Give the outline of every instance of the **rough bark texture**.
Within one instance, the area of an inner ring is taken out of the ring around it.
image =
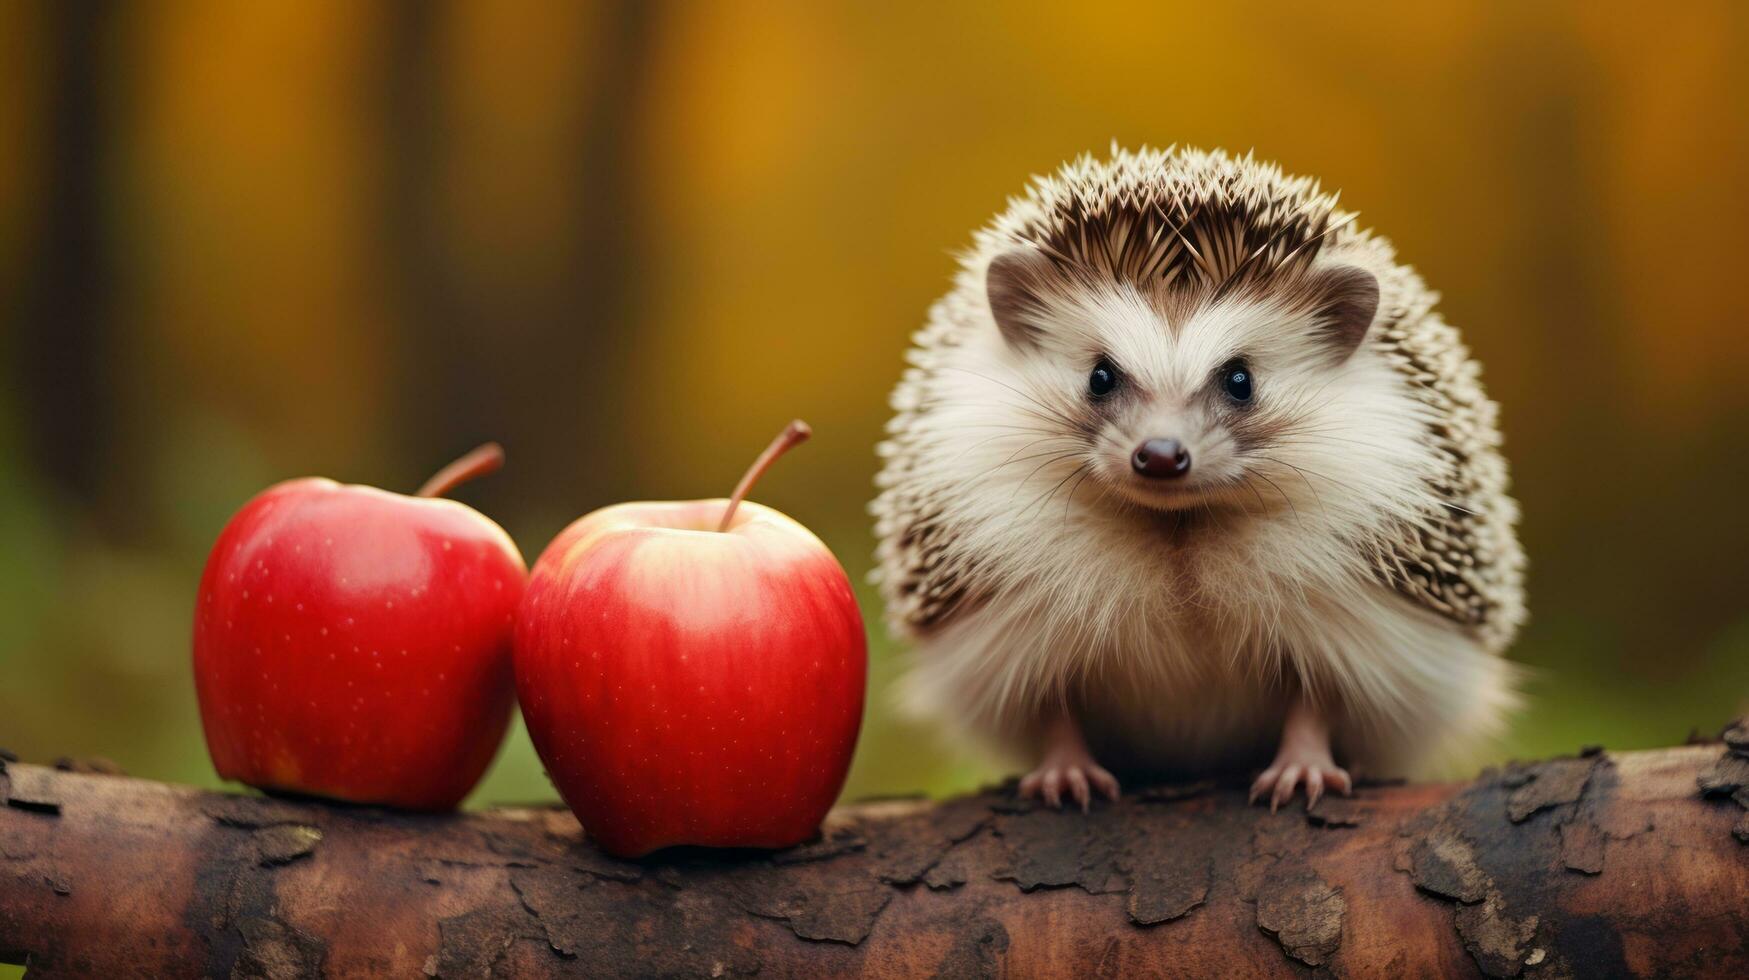
[[[1194,974],[1245,976],[1749,976],[1749,732],[1737,727],[1721,742],[1615,755],[1598,752],[1490,771],[1469,785],[1368,786],[1308,813],[1246,807],[1241,788],[1217,783],[1153,787],[1086,815],[1034,809],[1003,790],[943,802],[879,801],[839,809],[817,842],[777,854],[684,851],[626,863],[597,852],[563,809],[513,809],[446,817],[208,793],[114,776],[9,764],[0,785],[0,960],[28,963],[32,976],[723,976],[930,975],[1087,976]]]

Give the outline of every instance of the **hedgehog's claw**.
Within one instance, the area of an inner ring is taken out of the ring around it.
[[[1308,810],[1315,806],[1328,787],[1346,796],[1352,792],[1352,781],[1348,773],[1333,762],[1328,725],[1319,713],[1303,702],[1298,702],[1290,712],[1284,726],[1281,744],[1275,759],[1257,778],[1250,788],[1249,801],[1254,804],[1267,793],[1272,813],[1292,799],[1301,781],[1305,786]]]
[[[1305,786],[1307,810],[1316,805],[1328,788],[1347,796],[1351,794],[1352,782],[1348,772],[1335,764],[1327,754],[1320,760],[1289,760],[1278,757],[1277,761],[1256,778],[1250,790],[1249,802],[1256,803],[1267,794],[1272,813],[1293,798],[1301,783]]]
[[[1084,812],[1089,812],[1095,789],[1104,797],[1116,801],[1120,796],[1119,784],[1111,773],[1090,760],[1084,764],[1071,764],[1059,766],[1042,766],[1022,779],[1019,788],[1020,795],[1025,798],[1039,799],[1053,808],[1061,808],[1065,792]]]
[[[1096,763],[1083,746],[1060,746],[1052,749],[1035,769],[1021,780],[1018,791],[1023,798],[1040,799],[1052,808],[1061,808],[1065,790],[1084,813],[1089,811],[1096,791],[1114,802],[1120,797],[1119,783],[1111,773]]]

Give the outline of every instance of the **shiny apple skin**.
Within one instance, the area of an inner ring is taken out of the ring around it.
[[[865,698],[867,657],[865,629],[848,577],[828,548],[803,526],[773,509],[745,501],[728,532],[715,532],[727,501],[619,504],[588,515],[567,528],[538,559],[518,614],[515,655],[518,695],[533,742],[558,790],[593,839],[609,853],[633,857],[676,844],[778,848],[809,840],[841,791],[859,733]]]
[[[525,562],[500,526],[466,505],[313,478],[280,483],[255,497],[232,518],[212,550],[197,595],[193,648],[196,687],[207,743],[219,775],[261,788],[422,810],[454,808],[476,784],[503,742],[513,706],[511,650],[514,613],[526,582]]]

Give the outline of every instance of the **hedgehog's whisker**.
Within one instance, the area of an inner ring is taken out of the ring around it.
[[[1075,494],[1081,485],[1093,472],[1091,465],[1084,465],[1082,474],[1071,489],[1066,499],[1062,523],[1067,525]]]
[[[991,429],[1010,430],[1025,433],[1034,433],[1042,435],[1059,435],[1059,431],[1030,426],[1021,426],[1009,424],[993,423],[971,423],[957,426],[956,428],[964,430]]]
[[[1084,461],[1060,480],[1038,500],[1030,504],[1019,513],[1016,520],[1024,520],[1034,506],[1044,507],[1048,505],[1050,499],[1071,479],[1089,466],[1089,462]]]
[[[1025,391],[999,379],[967,368],[956,366],[947,366],[940,369],[946,371],[956,371],[970,375],[1000,386],[1014,393],[1039,409],[1048,421],[1061,422],[1063,417],[1059,414],[1052,415],[1051,407],[1043,402],[1035,395]]]
[[[1082,452],[1078,449],[1073,451],[1060,454],[1039,464],[1016,487],[1014,492],[1009,499],[1010,503],[1029,482],[1041,471],[1055,462],[1071,458]]]
[[[1049,414],[1041,403],[1035,402],[1036,408],[1031,405],[1017,403],[1001,399],[994,399],[993,404],[1020,412],[1030,418],[1049,425],[1060,430],[1066,423],[1064,416]]]
[[[994,471],[1008,465],[1039,459],[1049,456],[1073,455],[1073,451],[1065,454],[1062,450],[1052,449],[1017,458],[1011,458],[989,472]]]
[[[1303,523],[1291,498],[1276,482],[1260,471],[1252,471],[1252,475],[1256,476],[1272,486],[1287,504],[1294,515],[1295,521],[1303,527]]]
[[[1027,402],[1018,402],[1000,397],[994,397],[985,402],[978,403],[978,407],[995,407],[1013,410],[1025,417],[1048,426],[1054,431],[1061,431],[1069,421],[1063,414],[1049,412],[1049,406],[1018,391]],[[967,424],[971,426],[988,425],[993,426],[1005,423],[983,423],[976,422]],[[968,370],[977,377],[984,377]]]
[[[1256,498],[1259,505],[1259,513],[1268,513],[1268,507],[1261,494],[1254,485],[1250,481],[1241,479],[1238,482],[1252,492]]]
[[[1294,470],[1313,493],[1314,497],[1327,520],[1331,517],[1329,512],[1315,486],[1307,476],[1308,471],[1294,464],[1285,461],[1281,463]],[[1325,476],[1323,478],[1339,485],[1347,487],[1329,477]]]
[[[1336,486],[1354,493],[1358,495],[1362,493],[1360,489],[1352,484],[1342,481],[1313,469],[1301,467],[1283,460],[1258,454],[1263,458],[1295,470],[1313,491],[1316,496],[1317,492],[1306,475],[1307,473],[1327,481]],[[1460,510],[1456,505],[1448,505]]]
[[[998,470],[1012,462],[1021,454],[1042,443],[1053,441],[1066,441],[1069,437],[1058,434],[1052,434],[1033,439],[1016,449],[1000,464],[992,468],[990,472]]]
[[[1288,429],[1277,433],[1278,441],[1284,438],[1289,438],[1310,443],[1338,443],[1376,450],[1383,452],[1391,452],[1398,448],[1375,442],[1344,437],[1329,435],[1317,432]]]
[[[1008,434],[999,434],[979,441],[968,452],[975,452],[994,442],[1015,437]],[[1049,434],[1033,439],[1015,451],[1016,453],[1021,452],[1049,438],[1056,438],[1055,434]]]
[[[1303,475],[1309,473],[1338,487],[1356,493],[1360,493],[1361,489],[1352,484],[1342,481],[1309,467],[1302,467],[1278,458],[1262,454],[1255,454],[1260,458],[1295,470]]]

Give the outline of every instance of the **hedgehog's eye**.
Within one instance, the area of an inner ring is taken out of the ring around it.
[[[1237,403],[1246,404],[1252,400],[1254,377],[1244,359],[1234,359],[1222,367],[1220,374],[1220,383],[1227,396]]]
[[[1119,384],[1120,376],[1117,369],[1108,358],[1101,357],[1089,377],[1088,388],[1090,395],[1095,398],[1102,398],[1110,394]]]

